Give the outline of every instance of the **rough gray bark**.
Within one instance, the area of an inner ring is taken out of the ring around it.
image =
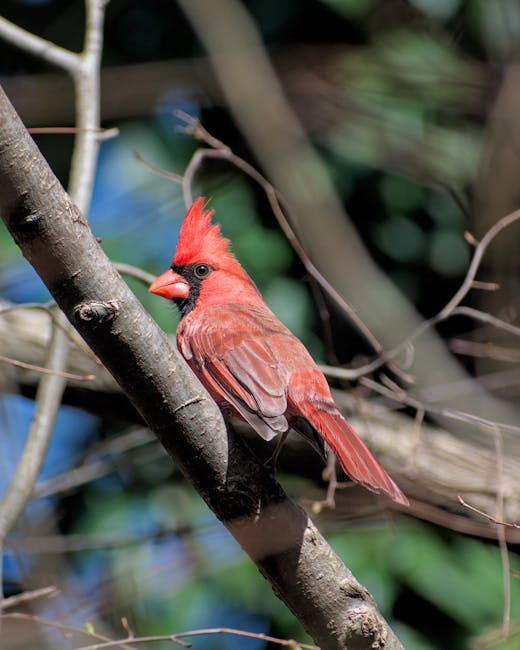
[[[240,440],[231,432],[227,433],[218,409],[192,375],[165,337],[122,280],[91,233],[88,224],[59,184],[24,128],[4,93],[0,91],[0,209],[3,220],[25,256],[42,278],[65,314],[108,369],[183,472],[272,584],[275,592],[291,609],[323,650],[384,648],[394,650],[402,646],[379,612],[372,598],[337,557],[301,508],[292,502],[265,468],[253,459]]]

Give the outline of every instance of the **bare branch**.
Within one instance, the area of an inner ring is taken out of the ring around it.
[[[95,631],[60,623],[50,619],[34,615],[21,612],[14,612],[0,614],[0,620],[17,620],[34,623],[64,632],[67,636],[72,635],[80,635],[89,637],[105,643],[113,643],[108,637],[97,633]],[[123,641],[118,641],[114,647],[120,646],[124,650],[133,650]]]
[[[126,638],[102,643],[98,643],[78,648],[75,650],[103,650],[115,647],[123,643],[130,645],[160,641],[170,641],[184,647],[192,647],[191,643],[182,642],[182,638],[191,637],[214,635],[222,635],[226,634],[246,638],[253,638],[261,640],[283,647],[296,648],[304,650],[321,650],[316,646],[289,640],[281,639],[261,633],[256,633],[229,628],[210,628],[169,635],[156,635],[144,637],[135,637],[130,635]]]
[[[7,21],[0,20],[0,33],[16,45],[66,69],[73,77],[76,90],[76,105],[77,125],[80,130],[75,139],[70,172],[70,189],[72,197],[83,212],[87,213],[93,186],[99,142],[96,132],[99,128],[99,71],[101,56],[105,0],[86,0],[85,48],[82,54],[73,54],[19,28]],[[0,556],[4,545],[6,536],[15,523],[32,491],[46,452],[51,433],[66,383],[63,373],[67,362],[68,340],[63,330],[66,324],[66,318],[61,314],[57,317],[60,327],[54,329],[49,354],[49,369],[55,373],[43,376],[38,389],[35,414],[20,461],[0,506]],[[55,185],[55,179],[50,179],[49,186],[42,189],[46,191]],[[13,211],[12,197],[7,212]],[[1,561],[0,557],[0,582],[1,586]],[[15,204],[20,198],[14,197]],[[6,125],[9,134],[10,125]],[[30,165],[33,161],[24,161]]]
[[[56,412],[61,401],[62,391],[66,381],[62,376],[52,375],[45,375],[39,385],[37,393],[35,414],[29,430],[22,454],[9,486],[0,503],[0,557],[4,546],[6,538],[20,516],[32,492],[46,453]],[[66,360],[68,343],[66,339],[55,329],[49,350],[48,365],[50,369],[62,370]],[[0,562],[0,586],[2,583]]]
[[[467,503],[459,494],[458,499],[459,503],[469,510],[478,514],[491,522],[500,526],[511,527],[516,528],[520,528],[520,524],[517,524],[503,521],[486,513],[480,509]]]
[[[51,586],[29,591],[25,591],[19,594],[5,598],[0,603],[0,610],[9,608],[20,605],[22,603],[28,602],[37,599],[47,597],[53,597],[59,594],[59,589],[54,586]]]
[[[59,313],[55,313],[56,302],[52,301],[45,303],[28,303],[10,304],[0,308],[0,315],[4,315],[16,310],[31,309],[43,311],[51,320],[54,327],[60,330],[69,340],[73,345],[78,348],[99,366],[101,365],[91,351],[77,335],[73,335],[73,331],[68,325],[67,321],[63,321],[60,317]],[[35,364],[26,363],[27,366]],[[19,367],[27,367],[23,365]]]
[[[504,526],[497,526],[497,536],[500,550],[503,572],[503,590],[504,596],[502,630],[502,639],[507,639],[510,633],[511,615],[511,587],[510,562]],[[504,466],[502,434],[499,428],[495,427],[494,434],[497,463],[497,486],[496,509],[496,516],[498,520],[504,519]]]
[[[500,329],[515,336],[520,336],[520,327],[515,326],[490,314],[481,311],[471,307],[463,306],[458,306],[453,309],[451,313],[453,316],[458,315],[462,315],[467,316],[481,322],[488,323],[499,329]]]
[[[477,358],[485,358],[497,360],[505,362],[518,364],[520,360],[520,349],[517,347],[507,347],[496,345],[490,342],[479,342],[472,340],[467,340],[455,338],[449,341],[449,348],[456,353]]]
[[[83,52],[78,57],[78,67],[71,72],[75,86],[76,114],[75,125],[79,130],[75,140],[71,164],[69,191],[71,196],[83,214],[87,216],[94,181],[99,145],[104,135],[99,134],[100,124],[99,108],[100,104],[100,67],[102,48],[104,12],[108,0],[85,0],[86,16],[85,36]]]
[[[183,184],[183,177],[179,175],[172,172],[167,171],[159,167],[144,159],[140,153],[134,150],[134,155],[137,161],[141,163],[147,169],[155,174],[163,177],[173,181],[181,185]]]
[[[101,445],[97,444],[86,456],[80,464],[70,470],[61,473],[38,483],[33,492],[33,498],[42,498],[58,494],[62,492],[69,491],[79,486],[93,481],[114,471],[114,463],[112,458],[119,457],[126,452],[157,441],[155,437],[147,428],[139,428],[104,441]]]
[[[155,276],[141,269],[126,263],[114,263],[115,268],[117,269],[119,273],[123,274],[138,280],[146,285],[151,284],[155,278]]]
[[[98,639],[100,642],[86,646],[77,647],[76,650],[101,650],[118,647],[127,648],[139,644],[163,641],[170,641],[184,647],[191,647],[190,643],[184,642],[182,638],[215,635],[230,635],[261,640],[278,645],[282,647],[297,648],[304,650],[320,650],[317,646],[279,638],[261,633],[255,633],[226,627],[191,630],[186,632],[164,635],[155,635],[136,637],[129,626],[126,617],[121,620],[122,625],[128,633],[127,637],[123,639],[113,640],[82,628],[61,624],[49,619],[23,613],[1,614],[0,619],[10,619],[27,621],[60,630],[69,634],[88,636]]]
[[[444,408],[437,406],[430,402],[426,402],[416,397],[401,387],[397,389],[389,388],[367,377],[361,377],[360,383],[380,394],[385,396],[394,401],[416,409],[422,409],[431,414],[437,414],[459,421],[484,426],[491,430],[497,427],[503,432],[507,431],[516,435],[520,434],[520,425],[514,425],[503,422],[498,423],[490,419],[456,409]]]
[[[128,636],[122,639],[113,640],[82,628],[61,624],[49,619],[22,613],[0,614],[0,619],[11,619],[37,623],[43,626],[50,627],[71,634],[88,636],[101,640],[97,643],[79,647],[75,650],[102,650],[119,647],[127,649],[140,644],[164,641],[169,641],[183,647],[190,648],[192,644],[182,640],[189,637],[216,635],[231,635],[246,638],[252,638],[262,640],[282,647],[297,648],[304,650],[320,650],[317,646],[279,638],[261,633],[255,633],[226,627],[201,629],[188,631],[182,633],[162,635],[153,635],[136,637],[128,625],[126,618],[121,621],[124,628],[128,632]]]
[[[520,210],[517,210],[502,218],[492,226],[478,244],[474,252],[468,271],[460,288],[442,310],[437,314],[436,321],[441,321],[448,317],[452,312],[454,308],[460,304],[472,287],[473,280],[474,281],[482,259],[487,249],[493,240],[500,232],[520,218]]]
[[[0,37],[9,42],[45,61],[62,68],[72,74],[78,70],[79,66],[79,55],[60,47],[49,41],[29,32],[0,16]]]
[[[56,375],[68,379],[79,381],[91,381],[95,379],[95,375],[79,375],[59,370],[55,370],[27,363],[14,359],[0,355],[0,362],[3,362],[26,369],[33,370],[42,374]]]

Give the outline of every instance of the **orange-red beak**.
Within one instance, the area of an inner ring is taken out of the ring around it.
[[[158,295],[167,299],[184,299],[189,297],[190,287],[186,280],[180,275],[170,269],[165,272],[156,278],[150,286],[149,291],[154,294]]]

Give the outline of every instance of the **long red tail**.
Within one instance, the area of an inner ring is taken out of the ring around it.
[[[375,458],[367,447],[339,412],[330,412],[316,408],[312,403],[304,402],[299,405],[301,413],[319,433],[331,448],[337,457],[346,473],[354,480],[373,492],[386,494],[397,503],[408,505],[408,500],[399,488]]]

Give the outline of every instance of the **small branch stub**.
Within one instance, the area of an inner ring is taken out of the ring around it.
[[[371,648],[382,650],[387,646],[387,636],[385,628],[381,621],[378,620],[373,611],[369,610],[363,606],[352,608],[348,615],[348,624],[346,628],[346,632],[347,648],[351,641],[355,643],[359,637],[372,641]]]
[[[82,303],[74,309],[74,319],[82,321],[96,321],[100,323],[113,320],[117,317],[121,307],[117,301],[110,301],[100,302],[92,301],[90,302]]]

